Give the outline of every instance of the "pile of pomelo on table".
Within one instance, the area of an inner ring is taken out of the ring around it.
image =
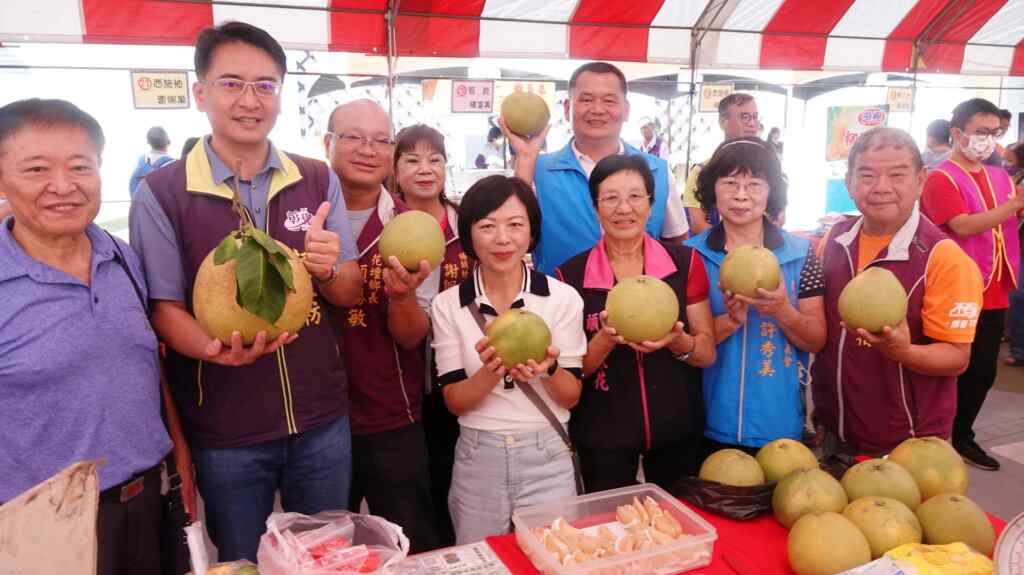
[[[772,500],[773,512],[778,521],[789,529],[788,552],[790,565],[798,575],[822,575],[838,573],[865,564],[895,548],[908,543],[943,544],[961,541],[982,554],[991,555],[995,542],[995,532],[986,514],[966,496],[969,480],[966,466],[957,452],[943,439],[932,437],[908,439],[895,448],[886,459],[872,459],[860,462],[847,470],[840,481],[821,469],[813,453],[801,443],[790,439],[780,439],[763,446],[754,457],[736,449],[723,449],[709,456],[700,469],[699,478],[728,485],[746,487],[777,481]]]

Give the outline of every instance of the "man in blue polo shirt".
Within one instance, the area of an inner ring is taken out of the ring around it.
[[[0,505],[73,463],[100,457],[108,462],[98,469],[101,490],[97,526],[98,574],[160,573],[161,462],[173,446],[161,418],[161,390],[156,337],[147,319],[144,304],[146,287],[138,260],[129,248],[92,223],[100,208],[100,159],[105,138],[96,120],[67,101],[34,99],[15,102],[0,108],[0,195],[6,196],[14,215],[0,222],[0,426]],[[176,450],[180,462],[190,465],[187,456]]]
[[[665,160],[642,152],[622,141],[620,135],[624,121],[628,120],[629,106],[625,76],[616,66],[604,62],[592,62],[579,67],[571,76],[565,108],[566,119],[572,121],[573,137],[563,149],[549,154],[540,154],[547,130],[528,140],[511,132],[502,124],[506,137],[516,154],[515,176],[534,185],[543,216],[540,240],[533,253],[533,262],[536,268],[550,275],[556,267],[571,257],[593,247],[602,235],[588,187],[589,175],[599,161],[612,154],[643,154],[655,177],[655,198],[646,232],[653,237],[673,241],[684,240],[689,229],[672,175]]]

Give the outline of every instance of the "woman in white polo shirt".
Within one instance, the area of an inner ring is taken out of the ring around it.
[[[445,401],[449,409],[459,417],[460,430],[449,500],[458,545],[508,532],[512,513],[516,508],[576,495],[573,462],[562,434],[581,392],[580,373],[587,344],[582,321],[583,301],[572,287],[525,266],[523,258],[539,239],[541,214],[532,189],[519,179],[493,175],[474,184],[460,203],[458,223],[460,240],[467,255],[479,261],[470,279],[437,295],[432,305],[433,347]],[[507,371],[481,331],[474,309],[488,322],[506,310],[523,307],[543,317],[552,333],[552,344],[544,361],[521,364]],[[560,434],[527,393],[532,389],[562,427]]]

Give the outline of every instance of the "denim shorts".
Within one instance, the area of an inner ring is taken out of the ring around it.
[[[455,451],[455,462],[448,502],[456,535],[457,544],[462,545],[509,532],[511,528],[511,517],[514,510],[520,507],[555,501],[576,495],[573,466],[569,450],[555,430],[547,426],[537,431],[512,434],[501,434],[462,427]]]

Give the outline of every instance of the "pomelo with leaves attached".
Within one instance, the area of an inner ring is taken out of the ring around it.
[[[193,283],[193,313],[205,334],[230,346],[233,332],[239,331],[244,345],[251,345],[260,331],[265,331],[268,344],[284,333],[295,334],[305,325],[313,300],[312,280],[299,254],[255,226],[239,199],[240,165],[236,171],[232,208],[239,217],[239,228],[230,233],[203,259]]]

